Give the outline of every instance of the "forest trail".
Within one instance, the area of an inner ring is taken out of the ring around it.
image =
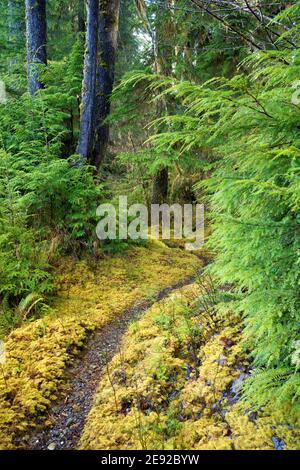
[[[252,449],[295,448],[298,437],[291,429],[288,435],[285,426],[278,426],[272,417],[249,412],[240,408],[238,401],[238,387],[248,374],[248,364],[241,348],[241,329],[240,320],[234,316],[215,318],[205,301],[204,310],[198,296],[202,290],[208,294],[211,288],[203,272],[210,259],[205,251],[189,255],[189,262],[195,262],[193,271],[184,270],[186,255],[183,251],[169,248],[168,260],[175,256],[177,262],[169,266],[169,274],[173,273],[173,278],[169,278],[169,285],[161,283],[150,295],[140,294],[133,303],[129,304],[103,324],[96,326],[93,333],[86,337],[83,351],[68,364],[63,373],[63,381],[58,389],[57,399],[52,401],[44,412],[37,416],[34,424],[24,432],[15,435],[14,446],[32,450],[117,449],[183,449]],[[108,283],[102,290],[101,296],[107,297],[111,296],[111,287]],[[182,262],[182,276],[177,278],[176,263]],[[159,259],[163,262],[166,248],[158,248]],[[147,253],[149,262],[156,249],[154,244]],[[54,350],[49,358],[51,363],[55,363],[56,354]],[[137,286],[142,282],[141,278],[134,280]],[[168,429],[172,415],[172,431]],[[142,256],[144,252],[137,250],[137,256]],[[155,425],[160,419],[160,427]]]
[[[300,450],[300,278],[299,273],[300,249],[300,0],[275,2],[198,0],[70,0],[2,0],[0,37],[5,47],[0,48],[0,451],[23,449],[138,450]]]
[[[56,295],[51,309],[44,315],[22,324],[6,336],[6,360],[3,366],[3,376],[0,375],[0,445],[3,449],[24,448],[28,442],[34,448],[32,437],[42,433],[42,429],[50,429],[55,426],[57,417],[67,417],[56,425],[64,427],[73,420],[72,405],[68,409],[68,403],[60,402],[62,396],[66,397],[68,391],[75,394],[70,403],[80,403],[80,409],[73,409],[78,419],[78,434],[91,404],[97,381],[103,370],[104,364],[117,350],[118,344],[130,321],[171,290],[196,277],[206,260],[177,248],[171,248],[160,242],[151,242],[146,246],[132,246],[118,253],[104,255],[97,262],[89,259],[78,261],[69,258],[62,260],[56,271]],[[107,360],[100,359],[100,352],[105,352],[104,341],[107,346]],[[48,446],[52,443],[43,433],[43,438]],[[115,330],[119,333],[114,337]]]
[[[18,444],[32,450],[71,450],[76,448],[82,433],[87,416],[92,406],[94,397],[101,379],[110,361],[118,351],[123,336],[132,321],[139,319],[145,311],[157,302],[164,299],[174,291],[195,282],[195,276],[190,276],[184,280],[161,290],[150,299],[138,301],[133,307],[126,310],[103,328],[96,331],[88,342],[83,356],[78,358],[67,372],[66,378],[68,391],[65,397],[61,398],[49,411],[49,418],[53,424],[49,427],[37,427],[30,439],[25,442],[21,440]]]

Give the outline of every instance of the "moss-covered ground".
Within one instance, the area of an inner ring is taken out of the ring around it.
[[[156,304],[148,310],[141,320],[133,323],[123,340],[120,351],[108,365],[106,374],[101,382],[80,443],[80,449],[155,450],[161,449],[174,450],[182,449],[197,450],[244,450],[253,449],[270,450],[275,448],[298,449],[300,442],[300,434],[291,423],[287,423],[282,416],[275,416],[266,410],[254,410],[240,399],[240,387],[249,373],[246,355],[242,348],[241,319],[221,305],[216,310],[207,299],[209,290],[204,282],[177,290],[168,298]]]
[[[66,367],[83,348],[86,340],[95,328],[100,328],[125,309],[130,308],[136,301],[150,297],[156,292],[194,274],[202,264],[195,256],[178,249],[172,249],[158,242],[153,242],[146,246],[137,246],[119,254],[104,255],[96,262],[83,261],[77,262],[71,258],[61,260],[57,275],[57,296],[53,303],[51,311],[39,319],[29,320],[5,338],[6,362],[0,365],[0,449],[9,449],[14,447],[15,439],[18,434],[26,433],[36,424],[37,420],[44,416],[47,425],[46,411],[59,395],[64,381]]]

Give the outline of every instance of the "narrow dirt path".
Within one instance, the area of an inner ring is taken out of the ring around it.
[[[123,336],[131,322],[137,319],[149,308],[155,303],[167,297],[172,291],[195,282],[195,275],[160,291],[150,299],[141,301],[131,308],[125,311],[114,320],[103,328],[96,331],[86,345],[85,352],[75,361],[67,372],[66,382],[68,391],[65,397],[55,403],[49,413],[49,418],[53,424],[49,427],[37,427],[29,438],[18,443],[21,447],[32,450],[68,450],[75,449],[82,433],[87,416],[92,406],[94,397],[101,377],[105,371],[107,364],[117,352]]]

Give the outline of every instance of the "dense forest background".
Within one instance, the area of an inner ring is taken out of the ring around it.
[[[213,284],[213,309],[220,308],[225,316],[234,312],[241,320],[243,352],[250,363],[251,373],[243,385],[243,399],[257,410],[265,408],[279,411],[285,423],[298,423],[300,407],[300,338],[299,217],[300,195],[300,81],[300,5],[299,1],[251,0],[87,0],[12,0],[1,0],[0,37],[0,329],[3,338],[22,325],[46,315],[56,293],[56,270],[63,258],[69,256],[78,262],[86,258],[101,259],[103,253],[113,257],[132,245],[132,241],[99,242],[96,237],[96,208],[101,202],[116,201],[119,195],[126,194],[130,203],[205,203],[207,240],[204,249],[211,262],[204,272]]]

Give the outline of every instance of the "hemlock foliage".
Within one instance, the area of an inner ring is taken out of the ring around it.
[[[220,286],[230,284],[232,292],[239,295],[233,297],[232,309],[240,312],[244,320],[244,345],[253,359],[253,371],[244,388],[244,397],[258,408],[267,405],[284,410],[295,418],[299,416],[300,404],[299,344],[300,292],[299,255],[300,251],[300,164],[299,103],[295,101],[295,85],[300,69],[300,56],[298,49],[284,50],[259,51],[245,58],[232,78],[217,77],[200,84],[141,72],[133,72],[125,77],[119,92],[148,82],[148,93],[155,101],[167,97],[177,103],[177,113],[156,119],[155,126],[164,124],[168,130],[152,135],[148,141],[161,155],[178,149],[179,162],[189,153],[191,159],[209,154],[213,171],[209,178],[195,185],[198,190],[205,188],[209,196],[210,215],[214,219],[209,245],[216,254],[216,260],[208,270],[219,279]],[[290,15],[299,15],[299,4],[290,10]]]

